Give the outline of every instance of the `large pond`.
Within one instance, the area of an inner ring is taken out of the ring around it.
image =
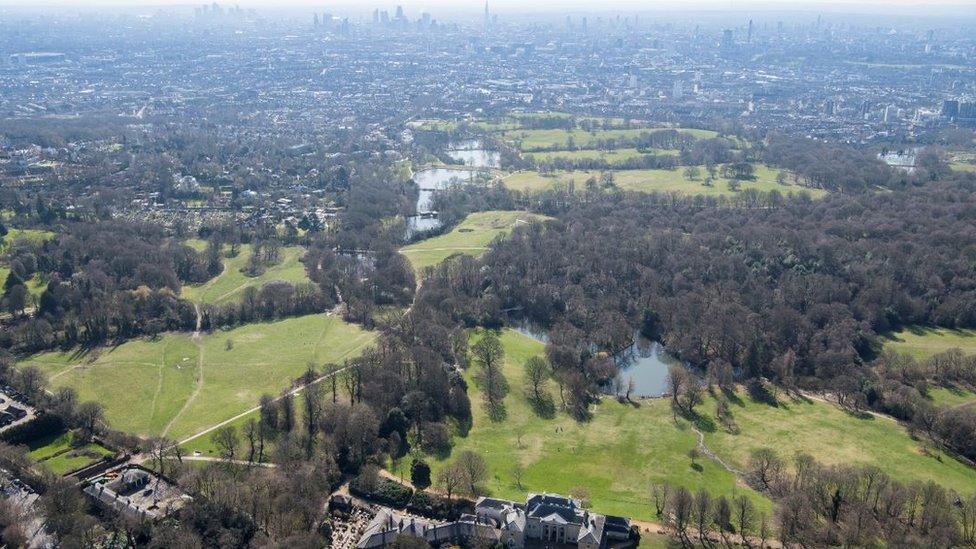
[[[464,165],[479,168],[496,168],[500,167],[500,154],[496,151],[491,151],[486,149],[481,141],[477,140],[467,140],[454,143],[446,150],[446,154],[453,160]]]
[[[406,220],[408,239],[418,233],[438,228],[442,223],[433,209],[433,192],[446,189],[453,184],[472,180],[476,172],[468,169],[454,168],[431,168],[414,173],[413,179],[420,189],[416,206],[415,215],[408,216]]]
[[[636,333],[633,345],[613,355],[618,371],[617,379],[603,390],[610,394],[625,394],[631,379],[635,387],[630,397],[658,397],[668,392],[667,375],[669,366],[683,364],[680,360],[669,354],[660,342],[650,340]],[[548,335],[544,330],[526,323],[513,328],[520,333],[543,343],[548,343]]]

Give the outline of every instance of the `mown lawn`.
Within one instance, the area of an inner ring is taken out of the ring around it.
[[[716,494],[748,493],[764,508],[769,511],[770,502],[737,482],[734,476],[710,460],[700,458],[696,460],[701,470],[694,468],[688,452],[696,445],[696,435],[686,421],[673,422],[668,402],[662,399],[644,401],[640,407],[622,404],[608,398],[595,407],[592,421],[580,423],[561,413],[552,419],[544,419],[535,414],[524,395],[522,365],[530,356],[545,352],[541,343],[511,330],[504,330],[501,338],[506,351],[505,374],[512,389],[505,400],[507,418],[497,424],[487,417],[478,385],[474,380],[474,365],[466,374],[473,411],[473,426],[467,437],[456,437],[453,453],[470,449],[485,457],[489,466],[489,479],[486,486],[491,495],[521,501],[528,492],[556,492],[565,494],[578,485],[587,488],[595,511],[654,520],[648,489],[652,483],[665,481],[694,489],[705,488]],[[515,461],[525,468],[521,487],[516,484],[512,471]],[[429,458],[435,474],[451,460]],[[550,383],[549,393],[558,401],[558,389]],[[409,457],[400,461],[409,468]]]
[[[832,404],[814,400],[793,400],[782,397],[779,407],[756,402],[740,391],[739,398],[731,403],[731,409],[741,434],[731,434],[718,425],[714,431],[705,433],[706,445],[719,455],[739,468],[746,468],[751,452],[762,447],[772,448],[788,461],[798,452],[808,453],[822,463],[876,466],[901,482],[933,481],[966,494],[976,493],[976,470],[931,447],[927,456],[920,442],[912,439],[904,427],[891,418],[874,416],[857,417]],[[709,399],[698,409],[701,414],[714,414],[714,401]]]
[[[612,165],[619,164],[640,158],[646,154],[678,156],[679,151],[667,149],[653,149],[646,151],[639,151],[633,148],[623,148],[610,151],[604,151],[593,149],[551,151],[527,153],[524,156],[533,158],[538,162],[547,162],[556,159],[563,159],[572,161],[579,160],[599,160],[608,162]]]
[[[958,348],[966,354],[976,354],[976,330],[957,330],[944,328],[924,327],[911,327],[900,331],[887,334],[882,339],[885,348],[890,348],[907,353],[917,358],[922,359],[953,348]]]
[[[81,400],[97,400],[103,404],[107,420],[114,428],[143,435],[165,434],[171,438],[179,440],[256,406],[262,393],[277,394],[302,373],[310,362],[320,366],[352,357],[373,341],[375,334],[327,315],[310,315],[275,322],[251,324],[230,330],[204,334],[196,345],[189,334],[166,334],[154,340],[140,340],[82,355],[58,352],[43,353],[24,360],[19,364],[35,364],[47,373],[54,387],[66,385],[76,388]]]
[[[57,475],[64,475],[68,473],[92,464],[100,460],[106,456],[110,456],[114,453],[98,444],[88,444],[80,448],[70,450],[41,462],[42,466],[50,470]]]
[[[224,258],[224,270],[208,282],[198,285],[187,285],[182,288],[182,297],[196,302],[207,303],[221,303],[237,299],[242,291],[249,286],[259,288],[266,283],[275,280],[282,280],[294,283],[309,281],[304,265],[300,260],[304,254],[304,249],[300,247],[282,247],[279,262],[267,268],[261,275],[254,277],[248,276],[242,271],[251,255],[251,245],[241,245],[238,255]],[[198,249],[201,241],[191,240],[187,244]]]
[[[512,211],[487,211],[472,213],[461,223],[448,233],[412,244],[401,249],[400,253],[407,257],[418,273],[426,267],[435,265],[452,255],[459,253],[478,255],[485,251],[490,243],[498,236],[507,234],[513,228],[521,224],[534,222],[546,217],[526,212]]]
[[[506,354],[505,374],[512,388],[505,400],[506,419],[493,423],[487,416],[473,365],[466,374],[473,411],[473,427],[466,437],[455,437],[452,455],[470,449],[486,457],[490,475],[485,487],[493,496],[521,500],[527,492],[551,491],[565,493],[577,486],[587,487],[596,511],[654,520],[648,497],[649,485],[665,481],[694,490],[704,488],[716,495],[749,494],[766,513],[773,505],[716,462],[701,456],[695,460],[700,469],[693,467],[689,453],[696,445],[696,435],[687,420],[673,418],[668,399],[648,399],[634,407],[606,398],[593,408],[593,420],[581,424],[561,413],[551,420],[536,416],[524,395],[522,365],[528,357],[545,352],[541,343],[511,330],[501,332]],[[884,417],[856,417],[829,403],[811,400],[788,401],[775,408],[740,394],[731,405],[740,434],[731,434],[709,420],[697,422],[704,432],[706,446],[740,471],[747,468],[750,454],[758,448],[771,447],[789,462],[797,452],[807,452],[823,463],[875,465],[902,482],[932,480],[966,494],[976,492],[976,471],[935,449],[924,450],[898,422]],[[714,416],[715,402],[710,396],[697,410],[706,419]],[[435,473],[450,462],[451,457],[427,457]],[[521,486],[516,483],[512,465],[517,461],[524,469]],[[409,457],[400,460],[400,470],[408,477]],[[549,391],[558,402],[558,388],[550,383]]]
[[[64,432],[59,434],[40,438],[28,444],[28,457],[59,476],[93,463],[114,453],[98,444],[92,443],[76,448],[71,447],[71,432]]]
[[[683,169],[667,170],[659,169],[637,170],[616,170],[612,171],[616,188],[623,190],[641,192],[671,192],[689,195],[718,196],[722,195],[729,196],[746,189],[753,189],[765,192],[776,190],[784,194],[805,192],[815,198],[824,196],[826,191],[791,185],[780,185],[776,180],[779,170],[758,163],[755,167],[755,179],[740,182],[740,191],[732,191],[729,187],[729,180],[718,176],[710,187],[703,184],[707,173],[702,167],[699,177],[693,181],[685,177]],[[572,182],[576,190],[582,190],[590,177],[595,177],[599,182],[602,171],[563,171],[551,176],[532,172],[518,172],[502,179],[505,186],[514,190],[529,191],[539,191],[554,188],[558,186],[566,187]]]
[[[506,131],[501,134],[503,139],[517,143],[523,152],[538,151],[543,149],[560,148],[594,148],[599,140],[627,138],[635,138],[642,134],[660,130],[664,128],[627,128],[623,129],[596,130],[591,132],[581,129],[521,129]],[[678,129],[682,132],[700,139],[715,137],[718,133],[710,130],[690,129]]]

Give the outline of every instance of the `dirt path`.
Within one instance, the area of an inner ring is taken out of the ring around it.
[[[182,440],[178,441],[175,445],[181,445],[196,439],[261,409],[259,405],[245,411]],[[286,395],[298,395],[306,387],[317,384],[338,374],[348,369],[348,367],[344,367],[319,377],[307,384],[301,385],[287,392]],[[285,395],[280,395],[272,400],[272,402],[280,401]],[[349,353],[355,352],[368,342],[366,342],[362,345],[349,351]]]
[[[263,462],[251,462],[244,460],[234,460],[210,456],[182,456],[182,461],[214,462],[219,463],[225,463],[253,467],[276,468],[278,464]],[[175,460],[178,458],[170,457],[165,458],[169,460]]]
[[[195,387],[193,392],[188,398],[177,414],[174,415],[162,431],[160,435],[162,438],[166,436],[175,422],[179,419],[195,400],[201,392],[204,385],[204,351],[201,334],[202,318],[199,304],[194,303],[195,313],[196,313],[195,330],[191,337],[191,339],[197,348],[198,353],[197,366],[198,373]]]

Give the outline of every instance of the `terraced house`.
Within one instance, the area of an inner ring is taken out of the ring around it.
[[[503,545],[511,549],[521,549],[525,547],[577,546],[581,549],[602,549],[610,547],[628,547],[632,545],[630,521],[625,518],[592,513],[583,507],[578,500],[554,494],[530,494],[525,504],[485,497],[478,499],[474,515],[463,515],[455,522],[439,523],[414,517],[406,517],[389,510],[379,512],[364,533],[358,545],[359,549],[371,549],[391,544],[401,535],[423,538],[433,546],[448,544],[465,545],[480,541]]]

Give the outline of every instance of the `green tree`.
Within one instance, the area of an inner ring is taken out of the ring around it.
[[[414,458],[411,467],[411,483],[418,489],[423,490],[431,485],[431,470],[429,466],[424,460]]]

